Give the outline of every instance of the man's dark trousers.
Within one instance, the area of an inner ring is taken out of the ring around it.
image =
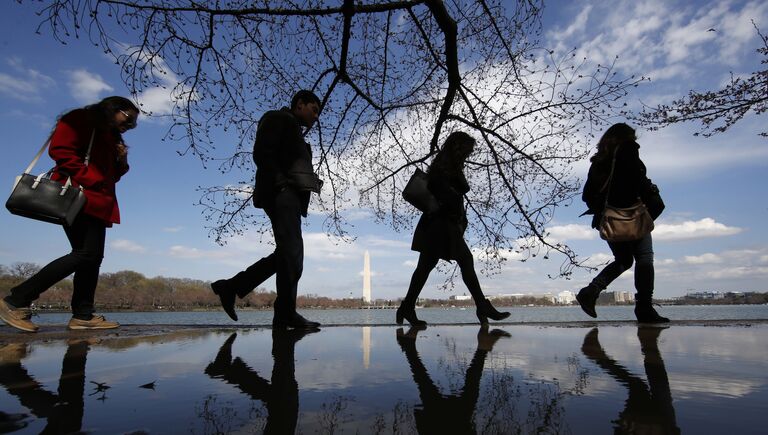
[[[268,256],[261,259],[229,280],[228,285],[235,289],[239,297],[242,298],[264,281],[276,273],[277,296],[274,306],[276,316],[288,316],[296,312],[296,302],[298,282],[303,272],[303,241],[301,229],[301,203],[299,195],[294,189],[289,187],[284,189],[277,193],[274,199],[274,203],[264,207],[265,212],[270,220],[274,236],[276,248],[274,252]]]

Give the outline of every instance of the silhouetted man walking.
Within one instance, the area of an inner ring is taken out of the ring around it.
[[[253,158],[256,165],[256,180],[253,198],[255,207],[264,209],[271,223],[276,245],[275,251],[231,278],[212,282],[211,287],[220,299],[223,309],[234,320],[238,320],[234,309],[236,296],[242,298],[275,273],[277,297],[274,304],[273,327],[317,328],[320,324],[306,319],[296,312],[297,285],[303,270],[303,242],[301,228],[301,216],[306,217],[311,192],[319,193],[321,182],[313,172],[311,147],[304,141],[302,127],[309,129],[319,119],[320,99],[312,91],[301,90],[292,97],[290,109],[286,107],[265,113],[259,122],[253,152]]]

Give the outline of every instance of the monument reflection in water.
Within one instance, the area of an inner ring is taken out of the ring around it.
[[[762,433],[768,397],[768,377],[765,370],[768,324],[758,322],[751,327],[674,326],[666,329],[630,325],[593,328],[569,328],[502,325],[498,327],[443,326],[408,330],[390,327],[336,327],[315,331],[259,329],[182,331],[155,336],[56,341],[9,342],[6,334],[0,350],[0,432],[42,433],[431,433]]]

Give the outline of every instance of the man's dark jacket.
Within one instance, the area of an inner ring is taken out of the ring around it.
[[[284,107],[279,110],[266,112],[259,122],[253,152],[253,158],[257,168],[255,177],[254,204],[257,208],[268,208],[274,205],[275,197],[278,192],[286,188],[291,188],[291,181],[290,170],[298,160],[302,160],[311,167],[312,156],[310,146],[303,139],[301,124],[288,108]],[[296,191],[301,200],[302,215],[306,216],[309,202],[310,192],[306,191]]]

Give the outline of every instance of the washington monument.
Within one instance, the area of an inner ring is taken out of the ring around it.
[[[368,251],[366,249],[364,256],[363,284],[363,299],[366,304],[370,304],[372,300],[371,297],[371,283],[370,260],[370,256]]]

